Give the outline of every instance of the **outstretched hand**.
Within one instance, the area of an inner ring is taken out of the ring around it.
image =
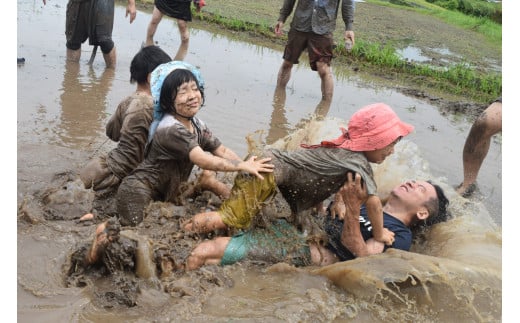
[[[262,180],[265,178],[259,173],[264,172],[271,173],[274,169],[274,165],[267,162],[271,161],[271,158],[264,158],[260,159],[256,156],[252,156],[242,163],[242,170],[247,172],[258,177],[258,178]]]

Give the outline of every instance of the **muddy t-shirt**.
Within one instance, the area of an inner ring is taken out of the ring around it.
[[[179,185],[183,182],[187,181],[194,166],[189,157],[189,152],[195,147],[200,146],[202,150],[212,152],[221,145],[221,141],[215,137],[203,121],[195,117],[192,120],[195,131],[192,133],[171,115],[166,115],[159,124],[152,140],[147,148],[145,160],[134,172],[134,176],[138,177],[142,182],[147,183],[155,193],[163,196],[164,200],[168,201],[175,197],[178,193]]]
[[[362,152],[355,152],[341,148],[318,147],[309,149],[301,149],[293,151],[282,151],[275,149],[268,150],[274,155],[272,162],[275,166],[275,173],[279,189],[291,207],[292,212],[299,212],[315,206],[337,192],[347,179],[347,171],[353,171],[359,174],[366,184],[368,195],[376,195],[377,187],[373,175],[373,171],[368,161]]]
[[[149,127],[152,121],[153,107],[153,100],[149,95],[135,94],[129,96],[119,104],[115,112],[109,120],[106,126],[106,135],[112,140],[118,142],[117,147],[110,151],[107,156],[107,165],[111,172],[121,179],[128,175],[144,158],[144,151],[147,140]]]

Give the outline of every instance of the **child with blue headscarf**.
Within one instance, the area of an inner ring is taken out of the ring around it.
[[[216,170],[225,172],[242,171],[263,179],[261,172],[273,172],[273,165],[268,163],[270,158],[259,159],[253,156],[244,161],[234,152],[222,144],[205,123],[196,116],[204,102],[204,82],[198,70],[190,64],[178,60],[161,65],[152,72],[151,79],[152,94],[154,99],[154,120],[150,126],[149,139],[146,149],[144,161],[128,176],[122,181],[117,194],[117,207],[121,224],[134,226],[143,221],[145,207],[152,201],[165,201],[180,205],[185,192],[186,185],[196,164],[202,171],[197,182],[198,189],[211,191],[222,198],[227,199],[230,194],[230,187],[216,179]]]

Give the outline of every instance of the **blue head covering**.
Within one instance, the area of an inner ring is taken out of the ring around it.
[[[162,64],[156,67],[151,74],[151,92],[153,99],[154,105],[153,120],[149,130],[148,142],[150,142],[156,130],[159,123],[163,119],[164,113],[160,106],[160,95],[163,83],[165,79],[170,73],[176,69],[188,69],[193,73],[197,80],[201,89],[205,88],[204,87],[204,81],[200,73],[199,69],[190,64],[183,61],[170,61],[170,62]]]

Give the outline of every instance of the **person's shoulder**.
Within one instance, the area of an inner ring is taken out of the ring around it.
[[[153,112],[153,100],[151,96],[143,95],[133,95],[129,97],[129,98],[127,106],[127,113],[139,113],[144,112],[148,114]]]
[[[202,120],[195,116],[195,117],[192,118],[192,122],[200,128],[202,129],[203,128],[208,128],[208,125]]]
[[[336,148],[331,148],[333,152],[334,152],[339,155],[345,155],[349,157],[347,158],[357,158],[364,161],[366,160],[368,163],[368,161],[364,153],[359,151],[354,151],[344,148],[338,147]]]

